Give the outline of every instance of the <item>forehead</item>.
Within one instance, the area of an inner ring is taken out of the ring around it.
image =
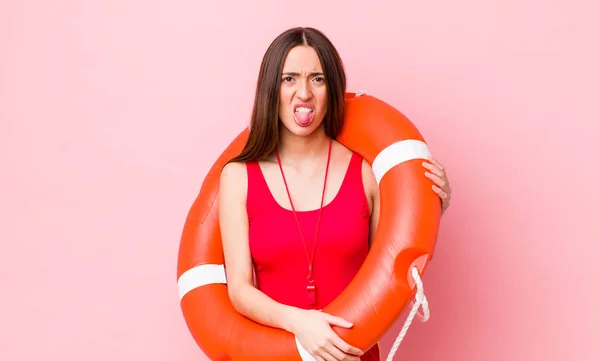
[[[313,72],[317,71],[322,72],[322,67],[317,53],[314,48],[307,46],[296,46],[290,50],[288,54],[284,63],[284,72]]]

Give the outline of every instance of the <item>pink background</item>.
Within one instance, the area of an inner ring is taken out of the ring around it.
[[[433,315],[428,323],[413,323],[395,360],[598,360],[599,291],[600,153],[598,147],[600,83],[597,15],[600,8],[594,1],[491,0],[355,2],[341,1],[263,2],[135,1],[60,1],[0,1],[0,73],[1,237],[0,360],[203,360],[187,330],[178,307],[175,272],[178,243],[183,222],[210,164],[248,120],[259,63],[268,44],[279,32],[298,24],[318,27],[328,34],[343,56],[349,78],[349,90],[365,89],[399,108],[419,126],[437,157],[447,166],[454,190],[453,205],[443,220],[436,258],[423,279]],[[384,357],[396,333],[383,340]]]

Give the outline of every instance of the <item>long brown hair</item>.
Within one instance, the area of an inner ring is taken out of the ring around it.
[[[276,148],[279,143],[279,116],[278,111],[279,103],[280,81],[284,63],[289,52],[294,47],[300,45],[310,46],[315,49],[323,68],[327,92],[327,112],[323,121],[326,134],[330,137],[335,139],[342,129],[345,113],[344,95],[346,90],[346,77],[341,59],[336,49],[328,38],[321,31],[308,27],[297,27],[285,31],[281,34],[271,43],[263,57],[259,73],[247,142],[239,155],[230,160],[230,162],[240,162],[255,161],[271,154]]]

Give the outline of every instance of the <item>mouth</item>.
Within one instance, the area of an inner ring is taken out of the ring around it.
[[[310,104],[296,104],[294,107],[294,119],[297,124],[303,127],[307,126],[311,124],[314,118],[314,106]]]
[[[314,112],[314,106],[310,104],[302,103],[300,104],[296,104],[294,107],[294,111],[295,113],[300,112],[308,113],[310,112]]]

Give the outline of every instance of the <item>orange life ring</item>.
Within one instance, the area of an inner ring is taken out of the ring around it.
[[[346,120],[338,141],[359,154],[371,164],[380,188],[380,219],[372,247],[362,267],[347,288],[322,311],[347,319],[355,325],[350,330],[333,326],[337,333],[350,344],[365,350],[373,346],[391,326],[411,299],[416,289],[412,271],[415,266],[421,275],[433,254],[437,236],[441,209],[439,197],[431,190],[432,182],[425,177],[421,161],[431,153],[417,128],[399,111],[375,97],[348,92],[345,97],[346,105]],[[177,278],[181,309],[192,337],[204,353],[212,360],[224,360],[300,361],[313,359],[291,333],[259,324],[239,314],[233,307],[228,297],[218,217],[217,193],[219,189],[220,171],[226,162],[241,151],[249,134],[247,129],[238,135],[217,160],[207,175],[185,221],[178,255]]]

